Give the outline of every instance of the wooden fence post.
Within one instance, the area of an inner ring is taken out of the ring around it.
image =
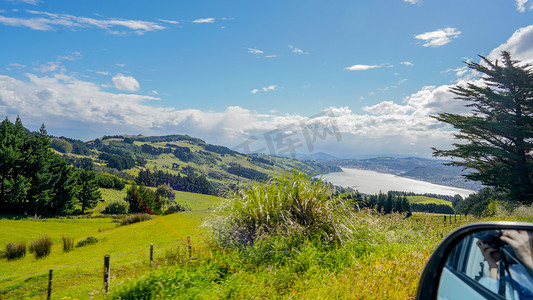
[[[192,256],[192,249],[191,242],[191,238],[189,235],[187,238],[188,247],[189,257],[190,259]]]
[[[110,255],[105,255],[104,258],[104,274],[103,272],[104,288],[105,292],[108,293],[110,281]]]
[[[51,299],[52,289],[53,270],[54,269],[50,269],[49,271],[48,288],[47,299],[49,300]]]
[[[150,268],[154,267],[153,266],[153,244],[154,243],[150,244]]]

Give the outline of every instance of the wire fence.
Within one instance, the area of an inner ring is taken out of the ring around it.
[[[151,244],[139,249],[127,252],[110,255],[106,255],[100,259],[88,261],[76,264],[66,265],[45,271],[14,275],[0,278],[0,299],[26,299],[31,298],[48,299],[87,294],[92,297],[109,292],[115,284],[117,285],[127,279],[164,265],[184,263],[194,258],[195,250],[189,237],[188,239],[157,245]]]

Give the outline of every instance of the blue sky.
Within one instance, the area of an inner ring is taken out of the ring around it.
[[[465,69],[463,61],[479,61],[478,54],[497,60],[499,51],[509,50],[515,59],[533,62],[533,4],[532,0],[466,1],[392,0],[378,1],[82,1],[0,0],[0,113],[12,119],[19,114],[27,127],[35,130],[44,122],[50,134],[86,140],[110,134],[187,134],[243,151],[259,151],[273,154],[327,152],[344,158],[368,154],[431,155],[431,147],[449,148],[453,140],[452,131],[429,116],[441,112],[468,113],[448,90],[450,86],[476,80],[476,75]]]

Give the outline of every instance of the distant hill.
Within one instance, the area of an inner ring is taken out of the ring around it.
[[[395,158],[393,157],[377,157],[379,158],[359,159],[334,159],[330,158],[317,160],[317,162],[332,166],[361,169],[393,174],[401,176],[443,185],[474,190],[478,190],[482,188],[481,183],[467,180],[461,175],[468,173],[459,167],[449,166],[444,165],[447,161],[414,157]]]
[[[129,179],[134,179],[140,170],[161,171],[167,172],[172,175],[191,176],[205,176],[212,185],[218,190],[226,190],[239,183],[255,180],[263,180],[271,176],[295,169],[303,171],[314,175],[340,171],[339,167],[324,164],[311,160],[300,160],[284,157],[271,156],[263,154],[243,154],[222,146],[209,144],[200,139],[186,135],[148,136],[137,135],[112,135],[85,142],[64,137],[52,137],[51,144],[52,148],[62,154],[69,163],[78,167],[84,168],[88,167],[98,171],[108,172]]]

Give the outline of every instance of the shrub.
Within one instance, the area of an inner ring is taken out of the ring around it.
[[[333,196],[329,186],[320,181],[314,181],[301,172],[294,172],[271,180],[267,183],[254,183],[252,187],[238,191],[232,198],[228,199],[215,211],[216,217],[208,223],[214,230],[215,239],[225,246],[234,246],[241,247],[251,245],[260,240],[278,236],[287,238],[300,237],[311,240],[318,240],[328,243],[341,243],[350,231],[350,217],[353,212],[343,199]]]
[[[109,214],[125,214],[128,212],[129,208],[129,204],[127,201],[119,199],[115,199],[117,200],[110,200],[108,205],[107,206],[104,211],[104,213]]]
[[[74,238],[70,237],[63,236],[62,238],[63,246],[63,250],[64,252],[68,252],[72,250],[73,250],[74,246]]]
[[[47,236],[43,236],[38,239],[34,241],[32,241],[29,247],[29,252],[34,254],[37,259],[45,257],[49,255],[51,251],[51,247],[53,244],[52,240],[48,237]]]
[[[165,215],[172,214],[178,212],[185,211],[189,211],[191,210],[187,205],[177,203],[173,205],[168,207],[164,212]]]
[[[98,240],[96,237],[90,236],[83,240],[77,243],[76,247],[81,247],[89,245],[95,244],[99,241]]]
[[[139,214],[133,214],[129,216],[128,216],[121,220],[121,225],[127,225],[135,223],[152,219],[151,215],[147,214],[137,213]]]
[[[13,260],[21,258],[25,256],[26,254],[26,243],[24,242],[16,243],[12,243],[10,242],[6,244],[5,249],[2,254],[2,257],[6,258],[9,260]]]

